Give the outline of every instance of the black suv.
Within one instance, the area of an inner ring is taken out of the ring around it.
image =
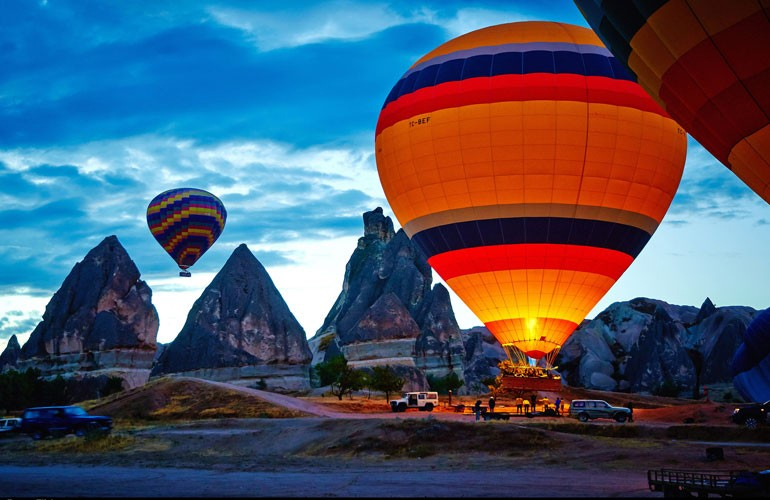
[[[763,404],[757,403],[752,404],[735,409],[731,417],[732,422],[741,425],[745,425],[748,429],[753,430],[757,429],[760,424],[770,424],[770,399]]]
[[[56,437],[71,434],[82,437],[92,432],[110,433],[113,423],[111,417],[90,415],[82,408],[77,406],[50,406],[29,408],[24,411],[20,430],[37,440],[49,436]]]

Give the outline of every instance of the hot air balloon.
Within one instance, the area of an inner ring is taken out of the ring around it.
[[[640,85],[697,141],[763,199],[770,204],[770,5],[766,2],[739,0],[729,1],[694,1],[682,0],[635,2],[622,2],[603,0],[574,0],[589,24],[622,64],[630,70]]]
[[[731,368],[733,379],[733,385],[742,397],[748,401],[763,402],[770,400],[770,309],[766,309],[756,315],[748,326],[744,336],[743,342],[737,349],[732,361]]]
[[[687,144],[686,134],[634,81],[590,29],[553,22],[520,22],[483,28],[448,41],[414,63],[392,89],[381,110],[375,132],[376,161],[380,180],[392,211],[409,237],[424,251],[431,266],[507,350],[513,364],[526,365],[543,359],[548,367],[567,338],[640,253],[667,212],[682,176]]]
[[[147,221],[150,231],[158,242],[174,260],[181,270],[180,276],[190,277],[191,273],[187,269],[196,263],[201,256],[215,243],[224,228],[227,214],[226,209],[219,198],[204,190],[189,188],[179,188],[166,191],[156,196],[150,203],[147,209]]]

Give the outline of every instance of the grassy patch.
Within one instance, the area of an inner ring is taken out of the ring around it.
[[[83,438],[71,437],[65,437],[60,439],[46,440],[35,442],[35,451],[46,452],[95,453],[99,453],[123,450],[135,444],[136,440],[132,436],[121,434],[111,434],[107,435],[97,434],[89,434]]]
[[[225,418],[292,418],[308,416],[306,413],[289,409],[269,403],[257,397],[238,391],[183,379],[163,378],[149,382],[140,388],[124,392],[96,401],[83,402],[82,406],[95,414],[109,415],[122,424],[140,426],[142,422],[167,422]]]
[[[372,430],[358,430],[325,448],[325,453],[338,453],[353,454],[378,453],[390,457],[401,457],[416,458],[448,453],[484,452],[513,455],[520,455],[536,450],[560,447],[559,442],[539,430],[522,428],[501,423],[486,423],[482,425],[470,423],[443,421],[431,419],[386,420]]]

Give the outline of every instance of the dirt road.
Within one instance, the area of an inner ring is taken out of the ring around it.
[[[411,465],[401,464],[399,468],[366,468],[354,466],[315,471],[276,470],[239,472],[173,468],[161,468],[53,465],[46,467],[4,466],[0,481],[0,495],[6,498],[111,497],[338,497],[346,498],[386,497],[486,497],[490,498],[527,497],[614,497],[653,498],[661,496],[648,490],[646,476],[615,472],[603,473],[600,478],[577,471],[554,471],[553,467],[510,470],[413,470]]]

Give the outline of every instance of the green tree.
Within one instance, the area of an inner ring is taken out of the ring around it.
[[[336,396],[340,401],[345,394],[352,396],[352,392],[363,389],[367,383],[367,376],[363,371],[353,369],[347,365],[347,360],[340,354],[316,365],[314,369],[321,386],[329,385],[331,393]]]
[[[400,392],[402,389],[405,382],[403,378],[397,376],[389,364],[385,366],[376,366],[372,367],[372,373],[369,377],[368,386],[372,390],[384,392],[385,394],[386,401],[390,401],[390,394],[394,392]]]
[[[464,382],[453,370],[443,377],[436,377],[431,375],[427,375],[427,380],[431,389],[442,394],[448,394],[449,389],[455,394],[457,389],[458,389],[464,385]]]

